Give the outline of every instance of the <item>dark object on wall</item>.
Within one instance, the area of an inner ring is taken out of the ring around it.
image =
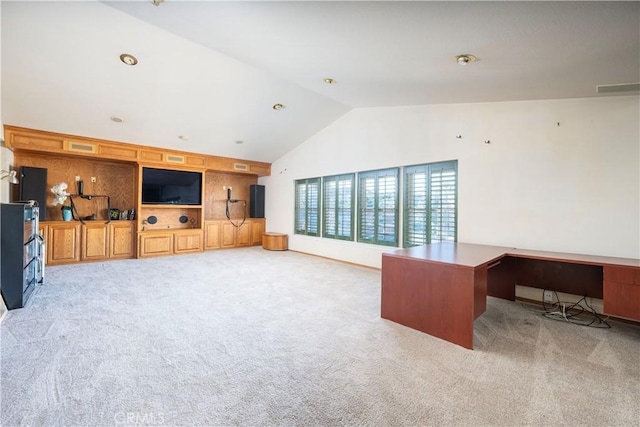
[[[39,225],[38,216],[39,207],[28,203],[10,203],[0,205],[0,215],[2,219],[0,229],[0,248],[2,255],[0,262],[0,290],[7,309],[23,308],[37,284],[44,284],[44,238],[38,232]]]
[[[250,218],[265,218],[265,186],[261,185],[253,184],[250,187]]]
[[[46,221],[47,178],[47,168],[42,168],[21,166],[19,170],[19,184],[17,197],[14,198],[14,201],[25,201],[34,200],[38,203],[39,209],[39,221]]]
[[[200,205],[202,198],[202,172],[159,169],[143,167],[142,176],[142,204],[164,204],[187,205]]]

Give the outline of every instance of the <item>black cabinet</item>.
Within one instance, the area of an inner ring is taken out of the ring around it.
[[[23,308],[36,285],[44,283],[44,238],[38,233],[39,219],[39,209],[35,202],[27,202],[23,203],[0,204],[0,290],[7,309]]]

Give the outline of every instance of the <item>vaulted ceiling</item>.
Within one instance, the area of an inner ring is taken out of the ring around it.
[[[198,1],[168,0],[157,5],[147,1],[26,2],[1,1],[2,32],[2,121],[6,124],[168,148],[261,161],[274,161],[353,108],[408,105],[596,97],[596,85],[640,82],[640,2],[507,2],[293,1]],[[479,59],[464,66],[456,64],[455,55],[472,54]],[[118,59],[125,52],[137,57],[138,65],[128,66]],[[278,111],[271,107],[279,103],[286,107]],[[325,83],[324,78],[334,78],[334,84]]]

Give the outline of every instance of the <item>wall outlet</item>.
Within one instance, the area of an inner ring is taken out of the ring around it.
[[[553,292],[550,290],[544,290],[544,296],[543,294],[544,302],[553,302]]]
[[[75,177],[75,181],[77,182],[81,180],[79,179],[81,179],[79,175],[78,175],[76,176]]]
[[[96,183],[97,182],[97,178],[95,177],[91,177],[91,181],[92,183]]]

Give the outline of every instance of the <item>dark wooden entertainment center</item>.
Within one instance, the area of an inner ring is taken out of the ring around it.
[[[41,208],[46,211],[45,220],[39,223],[40,232],[46,239],[47,265],[178,254],[214,249],[229,248],[262,244],[262,235],[266,229],[265,218],[250,218],[249,206],[250,186],[256,184],[259,176],[270,176],[271,164],[267,163],[171,150],[4,125],[5,145],[14,152],[14,168],[25,167],[47,168],[47,199]],[[198,205],[164,204],[143,204],[141,194],[142,171],[144,167],[202,173],[202,203]],[[95,215],[95,219],[63,221],[60,206],[53,206],[53,194],[48,190],[59,182],[67,183],[77,211],[76,219]],[[247,202],[233,204],[231,211],[231,221],[226,219],[225,204],[228,187],[233,187],[233,198]],[[122,211],[135,212],[135,218],[112,219],[108,207]],[[83,181],[84,195],[104,195],[109,197],[79,197],[76,176]]]

